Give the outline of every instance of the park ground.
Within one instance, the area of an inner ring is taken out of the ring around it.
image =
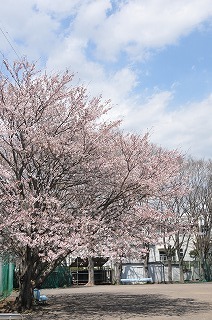
[[[60,289],[43,289],[41,293],[48,297],[48,304],[41,306],[37,306],[33,312],[23,315],[25,320],[33,320],[37,319],[48,320],[58,319],[65,320],[89,320],[93,319],[98,320],[110,320],[114,319],[121,320],[136,320],[141,319],[150,320],[212,320],[212,283],[188,283],[184,284],[162,284],[130,285],[122,285],[118,286],[110,285],[89,287],[83,286]]]

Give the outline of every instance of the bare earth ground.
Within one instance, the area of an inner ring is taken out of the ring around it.
[[[193,283],[191,284],[159,284],[137,285],[124,285],[116,286],[110,285],[89,287],[83,286],[64,289],[44,289],[41,293],[47,295],[48,299],[48,303],[43,306],[37,306],[35,311],[30,314],[24,314],[24,320],[33,320],[37,319],[48,320],[58,319],[65,320],[77,319],[82,320],[110,320],[114,319],[121,320],[125,319],[132,320],[144,319],[147,320],[177,320],[212,320],[212,283]]]

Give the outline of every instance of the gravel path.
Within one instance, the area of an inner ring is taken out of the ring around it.
[[[142,285],[100,286],[88,287],[84,286],[61,289],[45,289],[40,293],[48,295],[48,304],[41,306],[37,306],[33,313],[24,315],[24,320],[33,320],[37,319],[48,320],[58,319],[65,320],[93,320],[110,320],[114,319],[121,320],[125,319],[130,320],[139,320],[137,319],[154,320],[212,320],[212,283],[199,283],[195,284],[154,284]]]

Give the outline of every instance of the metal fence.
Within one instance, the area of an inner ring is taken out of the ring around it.
[[[99,270],[94,270],[94,278],[95,284],[111,284],[112,280],[111,270],[109,269],[97,269]],[[82,270],[78,270],[72,271],[72,276],[73,284],[77,284],[75,285],[82,284],[86,284],[88,281],[88,270],[86,269]]]
[[[72,278],[69,267],[63,266],[58,266],[47,278],[42,285],[42,288],[55,288],[66,287],[70,287],[72,284]]]
[[[13,289],[13,278],[14,268],[14,264],[10,262],[6,262],[2,259],[0,257],[0,299],[4,298],[10,295]]]

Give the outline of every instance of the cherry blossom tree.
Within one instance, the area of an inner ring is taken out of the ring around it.
[[[156,233],[156,227],[161,220],[168,215],[171,216],[170,211],[161,211],[154,205],[160,201],[165,201],[177,195],[182,195],[185,191],[183,180],[179,181],[178,177],[182,163],[182,159],[177,152],[169,152],[157,147],[149,142],[148,135],[143,136],[133,135],[125,135],[118,133],[110,141],[109,156],[107,160],[106,172],[103,175],[104,166],[101,166],[101,176],[103,180],[98,180],[98,185],[92,184],[85,195],[84,203],[86,203],[88,197],[91,202],[92,213],[88,213],[90,217],[98,218],[98,223],[95,223],[93,219],[88,224],[84,233],[87,237],[86,249],[84,254],[90,262],[89,269],[89,285],[94,285],[94,276],[92,258],[98,255],[112,257],[119,270],[122,257],[137,256],[144,252],[146,244],[155,239]],[[83,251],[81,246],[81,256]],[[117,278],[115,282],[120,282]]]
[[[183,192],[183,187],[177,178],[182,162],[181,156],[176,151],[167,151],[150,143],[148,134],[143,136],[121,133],[118,129],[119,122],[105,122],[102,117],[110,108],[109,102],[102,102],[101,97],[90,98],[84,86],[73,86],[73,75],[67,72],[61,75],[49,75],[37,71],[34,65],[24,60],[14,63],[13,67],[4,61],[7,72],[0,74],[0,222],[1,250],[13,253],[19,269],[19,279],[20,291],[18,303],[22,309],[31,308],[34,287],[39,286],[61,261],[70,253],[87,252],[91,257],[98,252],[102,255],[125,254],[140,249],[148,234],[144,232],[150,223],[153,212],[150,205],[135,213],[134,208],[145,201],[149,203],[157,199],[165,200]],[[126,236],[126,229],[129,235],[122,246],[120,244]],[[139,222],[139,233],[135,234],[137,226],[134,221]]]
[[[1,74],[0,83],[0,157],[1,165],[0,188],[0,218],[1,250],[11,252],[15,257],[16,262],[19,267],[19,283],[20,287],[19,304],[22,308],[30,308],[32,304],[33,288],[40,285],[48,274],[71,252],[80,244],[80,230],[83,222],[80,212],[84,212],[87,205],[80,196],[86,188],[94,182],[95,167],[102,162],[102,146],[109,140],[108,135],[116,123],[106,123],[100,120],[108,108],[108,102],[102,103],[100,98],[89,99],[84,87],[71,85],[73,77],[68,71],[61,75],[49,75],[37,72],[35,66],[25,61],[15,62],[13,67],[4,61],[8,73]]]

